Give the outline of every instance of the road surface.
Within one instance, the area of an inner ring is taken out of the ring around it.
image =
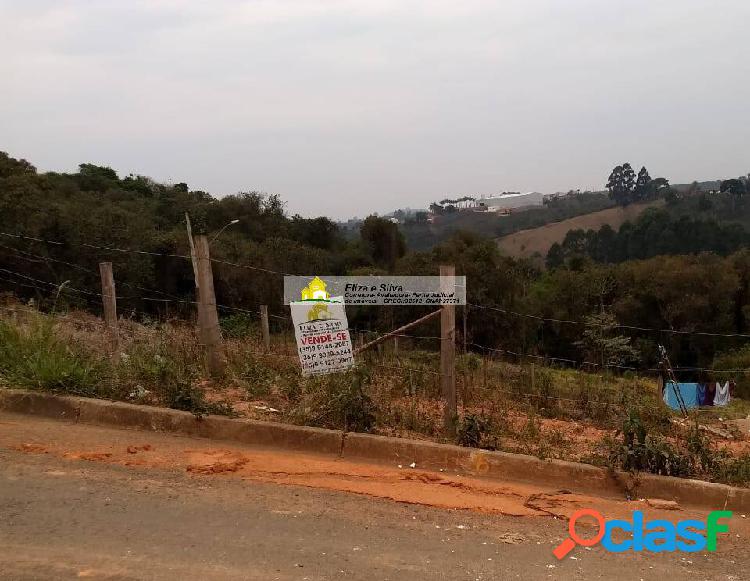
[[[347,580],[645,579],[673,578],[738,580],[750,578],[750,552],[746,541],[750,532],[740,514],[732,521],[731,534],[720,539],[717,553],[612,555],[599,548],[574,550],[571,557],[559,562],[551,554],[566,531],[565,513],[588,504],[610,515],[623,515],[643,504],[581,497],[560,491],[422,472],[418,468],[373,466],[311,456],[294,455],[177,436],[88,426],[0,413],[0,580],[72,579]],[[701,515],[684,509],[665,516],[674,520]]]

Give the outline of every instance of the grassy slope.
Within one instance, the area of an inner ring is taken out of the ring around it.
[[[720,223],[736,223],[750,230],[750,199],[737,199],[728,194],[685,195],[678,200],[665,206],[663,200],[646,204],[638,204],[625,209],[617,209],[605,193],[590,193],[555,202],[551,205],[517,212],[509,216],[463,212],[442,216],[433,224],[417,224],[402,227],[409,247],[414,250],[426,250],[447,239],[456,231],[463,230],[494,238],[500,238],[500,247],[511,256],[530,256],[537,252],[544,256],[552,244],[563,240],[567,232],[572,229],[597,229],[606,223],[616,229],[627,220],[633,220],[645,207],[656,204],[665,208],[673,217],[688,216],[704,219],[712,219]]]
[[[609,208],[531,229],[520,231],[501,238],[498,242],[499,246],[506,254],[516,257],[529,257],[537,253],[544,257],[554,242],[562,242],[568,231],[578,229],[587,230],[591,229],[598,230],[601,226],[608,224],[615,230],[628,220],[633,220],[647,208],[665,205],[663,200],[639,204],[634,204],[624,208],[618,207]]]

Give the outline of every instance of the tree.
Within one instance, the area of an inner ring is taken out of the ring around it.
[[[626,336],[616,334],[615,331],[618,325],[616,318],[611,313],[603,312],[585,317],[585,329],[583,333],[583,339],[575,343],[583,350],[586,359],[593,360],[602,367],[624,365],[628,363],[637,361],[639,357],[637,350],[631,345],[631,338]]]
[[[650,184],[652,180],[647,169],[644,165],[639,172],[635,183],[634,194],[634,200],[645,200],[650,196],[651,192]]]
[[[291,220],[290,228],[290,232],[292,239],[297,240],[309,246],[329,250],[331,250],[338,245],[340,234],[338,226],[328,218],[324,217],[309,219],[304,218],[298,215],[294,215]]]
[[[18,160],[10,157],[7,153],[0,151],[0,179],[9,177],[13,175],[24,176],[36,176],[36,168],[26,160],[22,159]]]
[[[445,212],[443,206],[437,203],[434,202],[430,204],[429,209],[434,215],[441,215]]]
[[[610,193],[610,197],[619,205],[625,206],[633,201],[633,196],[636,186],[635,173],[629,162],[615,167],[612,171],[610,175],[606,186]]]
[[[732,179],[721,181],[720,190],[722,192],[727,192],[732,196],[731,200],[732,210],[735,211],[737,200],[742,198],[747,192],[747,185],[744,180],[735,178]]]
[[[745,183],[741,180],[736,178],[721,181],[720,190],[722,192],[728,192],[733,195],[739,197],[745,195],[747,192],[747,187]]]
[[[406,250],[405,240],[397,225],[386,219],[371,215],[365,219],[360,228],[361,239],[366,243],[370,256],[375,264],[391,270],[394,268],[396,261],[404,255]]]
[[[119,180],[117,174],[112,168],[103,166],[98,166],[94,164],[85,163],[79,165],[79,172],[76,177],[81,189],[89,191],[104,192],[119,185]]]
[[[116,181],[118,178],[116,171],[107,166],[98,166],[94,164],[84,163],[79,165],[79,173],[81,176],[102,178],[107,180]]]
[[[670,191],[670,185],[668,179],[663,177],[652,179],[649,184],[650,196],[653,197],[659,197],[662,193],[666,195]]]

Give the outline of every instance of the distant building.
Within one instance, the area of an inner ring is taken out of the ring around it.
[[[484,197],[480,201],[487,206],[489,211],[497,212],[501,210],[517,210],[542,205],[544,198],[544,193],[536,192],[519,193],[512,193],[502,194],[495,196]]]
[[[542,205],[544,196],[541,192],[508,192],[495,195],[485,195],[478,199],[471,196],[466,196],[456,199],[445,199],[431,204],[428,222],[433,222],[436,216],[458,212],[492,212],[507,215],[512,212]]]
[[[477,200],[473,199],[466,199],[457,201],[453,204],[457,210],[470,210],[476,208],[478,204]]]

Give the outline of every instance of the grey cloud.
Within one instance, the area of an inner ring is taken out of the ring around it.
[[[635,1],[547,0],[493,2],[294,0],[257,1],[11,2],[0,0],[0,74],[5,86],[0,101],[1,148],[34,161],[42,169],[71,170],[82,161],[110,164],[122,173],[141,172],[160,180],[184,181],[219,195],[253,188],[281,194],[293,212],[342,216],[420,205],[447,194],[601,186],[611,165],[624,160],[647,164],[652,173],[679,181],[733,175],[748,171],[744,130],[749,124],[746,25],[750,7],[744,0],[716,3],[700,0]]]

